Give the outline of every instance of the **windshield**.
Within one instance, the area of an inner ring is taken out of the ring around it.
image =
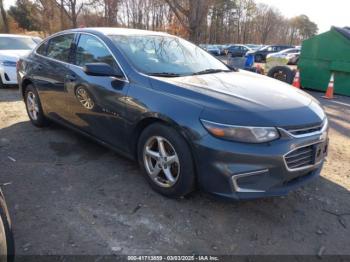
[[[197,74],[201,72],[210,73],[229,70],[224,64],[200,48],[193,44],[180,38],[169,36],[147,35],[112,35],[110,37],[116,46],[119,47],[136,69],[146,74],[153,75],[159,74],[173,76],[180,76]]]
[[[33,49],[36,45],[32,38],[20,37],[0,37],[0,50],[29,50]]]

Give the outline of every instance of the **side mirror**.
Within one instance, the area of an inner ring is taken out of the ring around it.
[[[118,66],[118,69],[114,68],[108,64],[106,63],[88,63],[83,67],[83,71],[88,75],[93,76],[110,76],[115,77],[122,78],[125,76],[124,75]]]

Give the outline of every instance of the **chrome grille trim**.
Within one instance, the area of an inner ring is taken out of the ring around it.
[[[319,135],[326,131],[328,129],[328,125],[329,123],[327,118],[325,118],[325,119],[321,125],[318,125],[310,127],[301,128],[297,129],[293,129],[279,128],[279,130],[280,130],[287,134],[291,137],[296,138],[301,138],[308,137],[316,135]]]
[[[238,184],[238,179],[240,178],[264,174],[269,172],[268,168],[263,170],[246,173],[237,174],[232,176],[232,180],[233,186],[235,191],[239,193],[261,193],[266,191],[246,188],[241,188]]]
[[[293,172],[295,172],[310,169],[315,167],[321,164],[323,162],[314,163],[314,152],[313,147],[321,142],[313,142],[315,143],[308,144],[294,149],[285,154],[283,157],[284,162],[286,167],[288,171]],[[306,151],[301,151],[304,150]]]

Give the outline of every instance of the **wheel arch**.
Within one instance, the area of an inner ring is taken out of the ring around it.
[[[33,85],[33,82],[29,79],[24,79],[21,84],[20,90],[23,100],[25,96],[26,89],[28,86],[29,85]]]
[[[190,147],[194,163],[195,161],[195,157],[193,153],[193,147],[191,142],[190,135],[179,124],[170,118],[168,117],[157,114],[149,114],[145,116],[136,124],[136,125],[133,132],[131,141],[132,141],[131,147],[132,153],[136,160],[138,160],[137,152],[137,148],[140,136],[145,129],[150,126],[157,123],[163,124],[173,128],[182,136],[189,147]]]

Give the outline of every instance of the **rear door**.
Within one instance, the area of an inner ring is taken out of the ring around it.
[[[116,59],[106,44],[100,39],[94,35],[81,33],[77,42],[75,54],[74,65],[70,65],[72,76],[69,83],[67,83],[67,101],[69,101],[70,109],[71,121],[76,127],[93,136],[119,149],[125,150],[127,144],[125,140],[125,98],[129,87],[129,83],[126,77],[121,78],[102,76],[89,76],[83,71],[83,67],[88,63],[106,63],[115,68],[120,67]],[[88,99],[89,103],[82,102],[82,99]]]
[[[69,113],[65,99],[65,90],[66,76],[70,74],[69,62],[71,59],[71,49],[74,42],[75,34],[64,34],[51,38],[47,44],[46,50],[36,54],[34,65],[34,74],[35,84],[39,92],[44,111],[52,118],[64,121],[69,121],[70,118]]]

